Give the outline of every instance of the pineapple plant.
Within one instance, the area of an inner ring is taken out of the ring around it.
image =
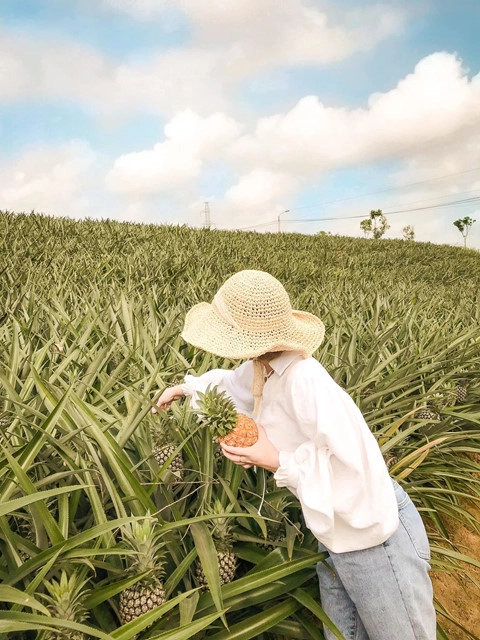
[[[262,510],[264,516],[268,519],[266,523],[268,542],[261,546],[271,551],[280,544],[285,542],[286,538],[285,519],[286,518],[285,511],[292,501],[284,494],[272,494],[267,502],[265,502]]]
[[[237,566],[237,558],[233,550],[232,526],[230,522],[231,518],[226,515],[223,517],[216,517],[211,519],[211,533],[217,552],[217,558],[220,581],[222,585],[231,582],[235,577]],[[207,581],[201,563],[197,562],[195,577],[197,584],[204,589],[208,588]],[[232,505],[224,509],[220,500],[216,499],[213,506],[207,514],[219,516],[221,514],[230,512],[232,509]]]
[[[79,623],[83,623],[87,617],[87,612],[83,605],[87,592],[83,589],[87,581],[80,579],[78,575],[74,573],[69,577],[65,571],[62,572],[59,580],[44,581],[44,585],[48,593],[42,595],[53,618],[71,621]],[[81,632],[66,628],[60,629],[48,632],[44,639],[49,640],[87,640],[87,636]]]
[[[258,431],[257,426],[254,420],[243,414],[237,412],[235,405],[231,398],[227,395],[225,391],[219,392],[216,387],[208,387],[206,393],[198,393],[198,401],[197,412],[202,422],[208,425],[215,440],[219,441],[231,446],[240,447],[247,447],[255,444],[258,438]]]
[[[161,548],[163,544],[160,540],[160,534],[156,530],[157,520],[149,515],[142,520],[133,522],[123,530],[123,538],[126,548],[134,552],[128,571],[129,575],[137,575],[148,574],[136,583],[120,593],[119,614],[122,624],[129,622],[166,602],[166,595],[162,580],[163,576],[163,566]]]
[[[175,481],[182,481],[184,472],[184,463],[181,451],[175,453],[177,446],[165,425],[160,427],[152,427],[151,431],[152,435],[153,445],[152,454],[161,469],[170,461],[166,467],[166,470],[173,474]]]
[[[462,403],[465,401],[467,394],[467,388],[462,384],[457,383],[453,383],[445,387],[443,396],[442,401],[442,406],[454,406],[458,403]]]

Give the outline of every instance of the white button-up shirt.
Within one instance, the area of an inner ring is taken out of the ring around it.
[[[304,359],[298,352],[285,352],[269,362],[273,372],[265,383],[259,415],[254,419],[264,427],[269,439],[279,451],[280,466],[274,475],[277,486],[286,487],[297,497],[301,505],[306,524],[318,540],[330,550],[338,553],[368,548],[384,542],[398,527],[398,511],[393,487],[377,442],[352,398],[335,382],[320,363],[312,357]],[[187,375],[182,387],[185,394],[192,397],[192,403],[195,408],[197,391],[204,392],[209,385],[216,385],[232,397],[238,411],[252,417],[253,407],[252,383],[253,379],[253,362],[247,361],[234,370],[211,370],[198,377]]]

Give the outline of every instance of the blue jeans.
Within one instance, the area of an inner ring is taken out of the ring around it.
[[[429,543],[421,517],[407,494],[398,483],[392,480],[398,504],[400,525],[393,535],[382,544],[364,550],[342,553],[330,552],[325,564],[320,562],[317,567],[322,605],[325,611],[347,640],[436,640],[436,623],[431,580],[428,574],[430,555]],[[324,633],[327,640],[335,640],[335,636],[325,628]],[[323,545],[319,544],[320,551],[328,551]]]

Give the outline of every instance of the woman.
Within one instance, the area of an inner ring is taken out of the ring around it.
[[[219,356],[247,361],[234,370],[212,370],[198,377],[187,375],[184,384],[166,389],[157,401],[159,409],[167,410],[173,401],[184,395],[190,395],[194,408],[198,392],[204,392],[209,385],[216,385],[233,398],[239,412],[254,416],[259,426],[259,439],[253,446],[243,449],[222,444],[224,456],[247,468],[255,465],[273,472],[277,486],[288,488],[299,500],[306,524],[318,540],[320,550],[329,551],[328,566],[320,562],[317,568],[322,607],[347,640],[436,640],[436,628],[431,581],[428,574],[430,553],[428,541],[420,515],[403,489],[389,477],[381,452],[360,411],[348,394],[338,386],[312,354],[324,339],[324,326],[320,319],[309,313],[292,310],[289,297],[281,283],[268,273],[249,270],[236,273],[220,288],[211,304],[197,304],[187,314],[182,335],[188,343]],[[324,629],[327,640],[335,637]]]

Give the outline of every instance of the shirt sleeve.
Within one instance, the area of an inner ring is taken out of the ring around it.
[[[383,542],[399,524],[393,488],[379,448],[359,409],[349,395],[324,371],[323,375],[304,376],[294,380],[290,386],[292,414],[306,440],[293,451],[279,451],[280,465],[274,476],[278,486],[289,488],[299,498],[307,526],[330,549],[335,552],[336,540],[341,540],[342,550],[359,547],[355,536],[362,532],[362,537],[367,543],[362,546],[371,546],[370,539],[375,544]]]
[[[204,393],[209,386],[217,386],[219,391],[225,391],[235,404],[237,411],[251,416],[253,411],[253,398],[251,390],[253,377],[253,367],[251,362],[247,361],[234,370],[218,369],[212,369],[199,376],[186,375],[182,385],[182,389],[185,395],[190,397],[192,407],[195,411],[198,405],[198,392]]]

